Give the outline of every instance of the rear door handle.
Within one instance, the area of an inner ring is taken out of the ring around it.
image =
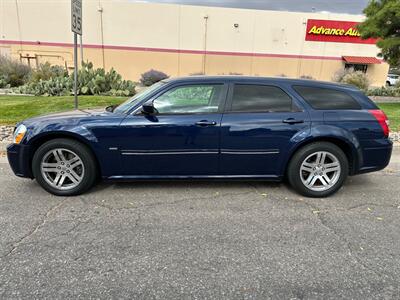
[[[292,124],[304,123],[304,120],[300,120],[292,118],[287,118],[289,119],[286,119],[282,121],[283,123]]]
[[[217,122],[213,121],[202,120],[195,123],[198,126],[205,127],[209,126],[213,126],[217,125]]]

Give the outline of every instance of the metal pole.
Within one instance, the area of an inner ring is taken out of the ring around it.
[[[80,40],[80,49],[81,63],[82,63],[84,62],[83,53],[82,37],[82,35],[79,36]]]
[[[78,34],[74,33],[74,105],[75,109],[78,109],[78,97],[77,93],[78,81],[78,69],[77,44],[77,35]]]
[[[208,15],[204,16],[205,23],[204,40],[204,47],[203,62],[202,71],[205,76],[206,74],[206,68],[207,50],[207,43],[208,25]]]

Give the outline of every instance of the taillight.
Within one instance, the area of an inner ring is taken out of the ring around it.
[[[381,110],[375,109],[377,110],[369,110],[369,111],[376,119],[379,123],[384,133],[385,137],[388,137],[389,135],[389,121],[387,117],[383,111]]]

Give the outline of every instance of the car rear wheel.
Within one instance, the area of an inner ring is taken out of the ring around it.
[[[347,158],[341,149],[332,143],[322,142],[318,142],[307,145],[296,152],[289,164],[288,171],[288,179],[293,188],[301,194],[310,197],[326,197],[336,192],[343,184],[347,177],[349,168]]]
[[[44,189],[53,194],[61,196],[69,196],[82,194],[93,186],[97,176],[96,164],[93,156],[89,149],[84,145],[76,141],[68,139],[54,139],[40,146],[34,155],[32,163],[33,174],[37,181]]]

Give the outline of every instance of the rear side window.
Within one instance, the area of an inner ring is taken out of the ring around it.
[[[232,99],[232,103],[231,112],[286,112],[292,110],[292,99],[281,89],[275,86],[261,85],[255,85],[235,84]]]
[[[294,88],[298,94],[308,102],[314,109],[321,110],[342,110],[353,109],[357,110],[362,108],[355,99],[345,92],[327,88],[312,87],[306,86],[294,86]]]

